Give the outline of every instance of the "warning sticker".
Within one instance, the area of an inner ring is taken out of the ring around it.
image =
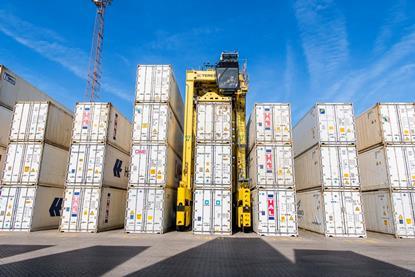
[[[265,130],[270,130],[271,128],[271,113],[269,112],[265,112],[264,115],[264,122]]]
[[[273,196],[274,195],[268,195],[267,203],[268,209],[268,219],[270,220],[274,220],[275,218],[275,202]]]

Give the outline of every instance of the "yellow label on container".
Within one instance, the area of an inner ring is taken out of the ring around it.
[[[281,169],[278,170],[278,174],[280,177],[283,173],[283,170]]]
[[[345,132],[345,128],[343,127],[340,128],[340,133],[344,133]]]
[[[136,218],[137,216],[137,220],[141,220],[142,216],[141,214],[137,214]]]
[[[289,220],[292,221],[294,220],[293,216],[290,216]]]
[[[92,215],[93,217],[94,213],[93,210],[92,212],[91,210],[90,215]]]
[[[25,166],[24,168],[24,172],[29,172],[30,168],[29,166]]]
[[[150,169],[150,174],[152,175],[156,174],[156,170],[154,169]]]
[[[142,126],[142,128],[148,128],[148,123],[143,123]]]
[[[344,177],[349,177],[349,174],[348,173],[344,173]]]
[[[285,222],[285,218],[286,220],[285,216],[281,216],[281,221],[284,222]]]
[[[412,222],[411,218],[407,218],[406,220],[407,224],[412,224]]]
[[[150,220],[150,222],[153,218],[153,216],[148,216],[148,220]]]
[[[134,215],[134,211],[132,209],[130,212],[130,215]]]
[[[388,225],[388,221],[386,220],[384,220],[384,225],[387,226]]]

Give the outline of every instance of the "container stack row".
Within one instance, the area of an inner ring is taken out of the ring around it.
[[[60,225],[60,232],[96,232],[123,227],[124,221],[126,190],[128,182],[128,173],[130,158],[129,152],[131,147],[130,137],[131,131],[131,123],[124,117],[109,103],[83,102],[76,105],[72,129],[72,143],[70,149],[69,161],[67,165],[63,210]]]
[[[373,231],[392,234],[401,238],[415,238],[415,153],[415,103],[379,103],[372,108],[360,115],[357,119],[357,126],[359,161],[361,172],[361,182],[367,229]]]
[[[253,230],[260,235],[287,236],[298,236],[296,205],[296,199],[293,164],[292,136],[291,127],[291,113],[289,104],[265,103],[256,103],[248,122],[248,170],[251,189]]]
[[[232,234],[232,194],[234,189],[233,184],[233,152],[232,103],[230,98],[220,102],[198,101],[196,109],[196,136],[194,166],[193,229],[193,233],[198,234]]]
[[[171,66],[167,65],[139,65],[137,69],[136,96],[134,107],[134,117],[132,137],[131,160],[131,170],[128,185],[127,209],[125,215],[125,231],[129,233],[163,233],[172,228],[175,222],[175,212],[177,189],[181,176],[182,165],[183,131],[184,110],[183,103]]]
[[[317,104],[298,122],[293,131],[295,174],[297,197],[297,203],[299,227],[334,237],[365,237],[366,233],[362,208],[356,141],[355,126],[353,108],[351,104],[334,104]]]
[[[69,152],[71,134],[72,114],[50,102],[18,102],[15,106],[12,121],[6,158],[2,178],[2,186],[0,196],[0,230],[7,231],[31,231],[58,227],[61,214],[62,199],[66,168]]]

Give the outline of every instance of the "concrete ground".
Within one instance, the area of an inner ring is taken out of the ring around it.
[[[189,232],[184,233],[172,232],[162,235],[125,234],[121,229],[97,234],[61,233],[54,231],[44,231],[29,233],[0,232],[0,276],[81,276],[95,276],[99,275],[114,276],[130,275],[147,276],[310,276],[415,276],[415,240],[403,239],[396,239],[392,236],[374,233],[369,233],[367,239],[344,239],[326,238],[321,235],[301,230],[299,238],[283,237],[258,237],[255,233],[243,234],[239,233],[229,237],[197,236]]]

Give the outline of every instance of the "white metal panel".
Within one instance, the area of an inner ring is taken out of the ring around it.
[[[198,234],[231,234],[232,230],[232,219],[231,190],[195,190],[194,193],[193,222],[193,233]]]
[[[232,141],[232,108],[231,103],[213,102],[200,102],[197,106],[196,140],[200,142],[228,142]]]
[[[2,178],[4,170],[4,166],[6,158],[7,148],[5,148],[1,146],[0,147],[0,180],[2,180]],[[0,181],[0,185],[2,182],[3,181]]]
[[[393,211],[390,194],[389,190],[382,190],[378,191],[362,192],[362,200],[364,208],[365,221],[367,230],[372,231],[393,234],[395,233]]]
[[[402,141],[406,143],[415,143],[415,106],[412,102],[412,104],[407,103],[409,104],[402,104],[398,105],[397,110],[398,108],[398,114],[400,121],[400,126],[402,138]]]
[[[9,142],[10,131],[12,122],[13,115],[13,111],[10,110],[2,106],[0,106],[0,127],[1,125],[0,132],[0,147],[7,147],[7,146]]]
[[[104,163],[105,161],[105,149],[106,145],[102,144],[73,144],[71,147],[69,164],[68,168],[67,183],[72,184],[87,184],[93,186],[101,186],[102,184]]]
[[[380,105],[380,113],[382,126],[383,134],[385,141],[390,142],[400,142],[401,140],[401,136],[399,122],[399,118],[397,112],[397,107],[394,105]]]
[[[78,103],[76,106],[72,138],[74,142],[106,142],[107,138],[107,133],[109,121],[110,105],[107,103],[96,103],[93,102],[89,103]]]
[[[393,211],[396,232],[396,236],[404,238],[409,237],[414,238],[415,236],[415,192],[402,191],[400,192],[393,192],[392,195]]]
[[[314,191],[300,192],[296,192],[297,204],[298,226],[301,228],[324,234],[325,232],[325,227],[324,204],[322,194],[320,190]]]
[[[210,186],[217,187],[228,187],[232,185],[232,149],[231,145],[209,144],[197,144],[195,151],[195,166],[194,183],[196,187],[206,187]]]
[[[24,103],[16,103],[13,119],[10,136],[10,141],[43,141],[45,137],[45,133],[47,121],[49,106],[48,102],[28,102]]]

